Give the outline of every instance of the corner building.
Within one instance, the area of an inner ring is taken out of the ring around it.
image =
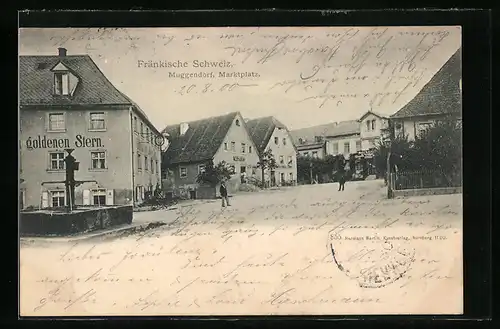
[[[19,163],[20,179],[20,208],[52,208],[67,205],[68,200],[64,187],[66,149],[74,149],[72,154],[79,163],[79,170],[75,172],[76,187],[75,192],[75,204],[80,205],[115,205],[136,204],[142,202],[148,191],[152,191],[161,181],[161,152],[158,140],[162,138],[160,133],[153,125],[139,106],[113,86],[88,55],[67,55],[66,49],[60,48],[57,56],[19,56],[20,97],[19,101],[20,113],[19,127],[20,131]]]

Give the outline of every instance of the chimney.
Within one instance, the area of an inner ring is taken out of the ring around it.
[[[67,49],[65,48],[59,47],[58,50],[58,55],[61,57],[65,57],[67,54]]]
[[[186,133],[189,128],[189,124],[187,123],[181,123],[180,126],[180,135],[182,136]]]

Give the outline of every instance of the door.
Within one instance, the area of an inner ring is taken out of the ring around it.
[[[285,173],[281,173],[280,176],[281,185],[284,185],[285,183]]]
[[[240,168],[240,172],[241,182],[242,184],[246,183],[246,166],[241,166]]]
[[[271,171],[270,176],[270,182],[271,186],[275,186],[276,184],[276,175],[275,171]]]

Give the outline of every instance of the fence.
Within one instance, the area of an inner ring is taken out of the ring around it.
[[[391,178],[391,185],[394,190],[421,189],[426,188],[461,187],[462,183],[461,175],[442,171],[413,171],[411,172],[402,172],[392,173]]]

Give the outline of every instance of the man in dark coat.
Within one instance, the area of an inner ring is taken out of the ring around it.
[[[346,179],[346,174],[344,170],[342,170],[338,172],[338,179],[339,187],[338,191],[344,191],[344,187]]]
[[[225,182],[226,181],[222,181],[220,185],[220,189],[219,191],[221,196],[222,202],[222,207],[226,207],[226,202],[228,207],[230,205],[227,192],[227,188]]]

